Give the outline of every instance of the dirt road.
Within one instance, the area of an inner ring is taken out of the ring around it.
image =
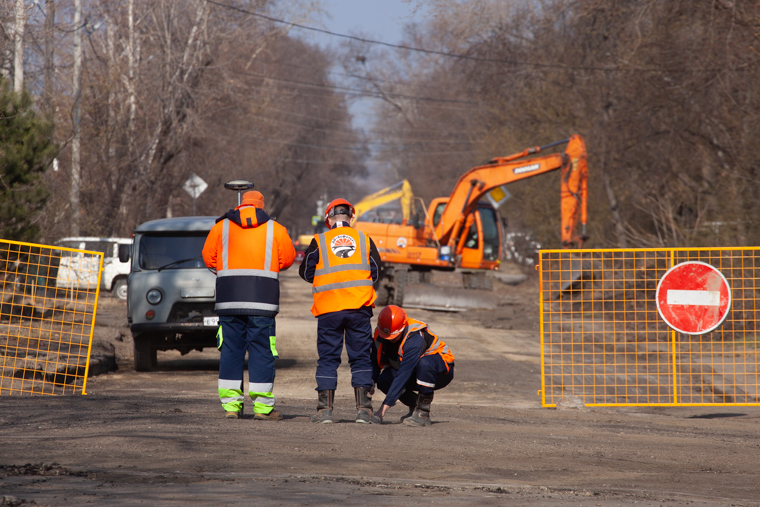
[[[456,356],[456,377],[450,387],[436,394],[432,414],[435,424],[427,428],[409,428],[399,424],[361,425],[353,423],[354,409],[346,360],[340,370],[335,412],[340,424],[316,425],[308,421],[316,406],[314,384],[316,322],[309,313],[310,291],[293,270],[283,277],[283,310],[277,320],[279,360],[275,390],[278,408],[287,417],[281,422],[224,419],[216,394],[217,352],[159,353],[158,371],[137,374],[131,367],[131,345],[123,303],[103,298],[98,309],[96,336],[115,345],[120,370],[88,379],[87,396],[0,398],[0,505],[207,505],[398,505],[414,503],[437,505],[572,505],[595,506],[632,505],[655,506],[760,505],[760,409],[754,407],[722,408],[717,407],[557,410],[539,407],[540,372],[537,281],[532,279],[515,288],[497,283],[498,310],[451,314],[420,311],[412,315],[426,322],[451,346]],[[389,413],[395,424],[403,410],[398,406]]]

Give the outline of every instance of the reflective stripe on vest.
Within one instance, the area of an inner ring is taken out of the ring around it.
[[[370,280],[357,280],[353,281],[343,282],[338,282],[317,287],[313,287],[312,292],[313,294],[327,291],[345,288],[358,287],[362,287],[364,286],[369,287],[373,286],[373,282]]]
[[[266,233],[264,269],[229,269],[229,231],[230,223],[229,219],[224,219],[222,227],[222,269],[217,272],[217,301],[215,305],[215,310],[258,310],[270,312],[279,312],[279,273],[271,269],[274,244],[274,223],[270,220],[265,223]]]

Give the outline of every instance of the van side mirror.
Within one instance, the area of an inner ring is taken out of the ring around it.
[[[119,244],[118,249],[118,257],[120,262],[125,263],[130,260],[131,252],[131,245],[127,244]]]

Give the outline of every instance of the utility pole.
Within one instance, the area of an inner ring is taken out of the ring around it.
[[[14,42],[15,49],[14,58],[14,92],[20,93],[23,89],[24,81],[24,67],[23,63],[24,51],[24,33],[26,21],[26,13],[25,0],[16,0],[15,9],[15,19]]]
[[[74,56],[74,78],[73,89],[74,103],[72,115],[73,127],[71,177],[70,201],[71,211],[71,236],[79,236],[80,202],[80,157],[81,135],[81,84],[82,62],[82,0],[74,0],[74,42],[73,46]]]
[[[44,105],[48,120],[52,121],[54,118],[54,112],[52,99],[53,95],[54,61],[54,35],[55,13],[55,0],[46,0],[45,6],[46,8],[45,29],[44,44]]]

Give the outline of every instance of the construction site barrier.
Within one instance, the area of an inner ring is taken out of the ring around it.
[[[760,248],[544,250],[539,252],[541,308],[541,395],[543,407],[554,407],[565,395],[578,397],[588,406],[669,406],[760,405],[758,316],[760,312]],[[656,294],[659,281],[670,268],[687,261],[698,261],[717,268],[730,286],[730,312],[714,330],[700,334],[685,334],[671,329],[658,312]]]
[[[0,240],[0,383],[0,395],[37,395],[85,394],[102,267],[102,253],[98,252],[4,240]]]

